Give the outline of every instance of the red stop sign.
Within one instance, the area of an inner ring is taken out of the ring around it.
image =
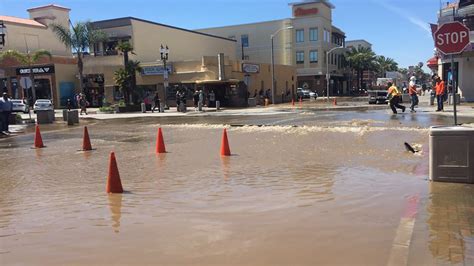
[[[435,46],[445,55],[461,53],[470,43],[469,32],[469,28],[468,28],[459,22],[452,22],[441,25],[435,33]]]

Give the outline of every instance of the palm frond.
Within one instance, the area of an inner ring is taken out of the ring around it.
[[[21,63],[26,65],[31,63],[28,55],[15,50],[8,50],[4,52],[1,52],[0,55],[0,61],[2,61],[7,58],[13,59]]]
[[[33,53],[32,52],[31,59],[33,63],[39,61],[41,58],[46,57],[50,58],[51,60],[52,56],[51,53],[49,51],[43,49],[39,50],[38,50]]]
[[[65,45],[70,48],[75,48],[74,46],[73,35],[70,30],[69,28],[63,27],[65,26],[58,24],[54,23],[49,25],[54,33],[55,33],[58,39]]]

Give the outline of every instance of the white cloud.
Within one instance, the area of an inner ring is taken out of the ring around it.
[[[428,23],[413,15],[408,13],[408,11],[400,8],[381,0],[371,0],[372,2],[380,5],[386,9],[400,16],[400,17],[405,19],[414,25],[418,27],[424,31],[430,36],[432,35],[431,30],[428,24]]]

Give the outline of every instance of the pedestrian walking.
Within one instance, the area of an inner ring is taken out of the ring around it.
[[[175,96],[176,98],[177,111],[179,112],[180,110],[180,106],[181,94],[179,89],[178,89]]]
[[[9,127],[9,118],[12,111],[13,105],[11,101],[9,100],[8,95],[5,91],[2,96],[4,96],[0,100],[0,109],[1,123],[2,127],[0,128],[0,132],[4,135],[6,135],[10,134]]]
[[[197,88],[193,94],[193,100],[194,106],[194,110],[197,111],[198,104],[199,100],[199,90],[198,92]]]
[[[199,106],[203,107],[205,103],[204,102],[205,96],[203,91],[201,90],[199,90],[199,102],[198,106],[201,105]]]
[[[417,89],[416,86],[416,77],[412,76],[410,79],[409,86],[409,93],[411,101],[411,106],[410,108],[412,113],[415,112],[416,112],[415,107],[416,106],[417,106],[419,102]]]
[[[436,87],[435,92],[436,90],[437,106],[438,104],[436,112],[444,111],[444,96],[446,92],[445,83],[438,75],[436,78]]]
[[[84,111],[85,115],[88,115],[87,111],[87,107],[89,104],[87,100],[86,99],[85,95],[82,94],[79,101],[80,107],[80,115],[84,115],[83,114]]]
[[[160,104],[160,100],[158,92],[157,91],[153,99],[154,105],[151,111],[152,111],[152,114],[156,108],[158,108],[158,112],[161,112]]]
[[[68,111],[71,111],[72,107],[71,99],[67,99],[66,108],[67,106]]]
[[[211,90],[211,91],[208,96],[209,96],[209,101],[208,106],[211,107],[215,107],[216,96],[213,90]]]
[[[398,89],[392,82],[388,82],[387,84],[389,88],[388,89],[387,98],[388,96],[389,102],[390,107],[395,115],[397,112],[396,108],[401,109],[403,113],[404,112],[405,112],[406,107],[399,104],[401,100],[401,93]]]

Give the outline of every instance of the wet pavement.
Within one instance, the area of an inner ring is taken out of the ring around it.
[[[301,109],[297,111],[283,110],[275,114],[254,114],[121,119],[87,122],[95,152],[78,152],[82,142],[82,127],[70,127],[60,124],[42,126],[43,140],[47,148],[39,150],[30,149],[33,143],[32,133],[0,140],[0,261],[1,265],[20,264],[86,264],[240,265],[474,265],[474,189],[473,185],[434,183],[428,182],[428,126],[450,124],[452,119],[426,113],[390,115],[386,110],[340,111],[319,111]],[[109,151],[115,150],[125,195],[108,195],[104,192]],[[221,158],[219,154],[221,133],[227,127],[233,157]],[[158,156],[154,154],[156,131],[161,125],[169,153]],[[414,155],[405,151],[404,142],[413,143],[421,152]],[[464,123],[474,122],[462,117]]]

